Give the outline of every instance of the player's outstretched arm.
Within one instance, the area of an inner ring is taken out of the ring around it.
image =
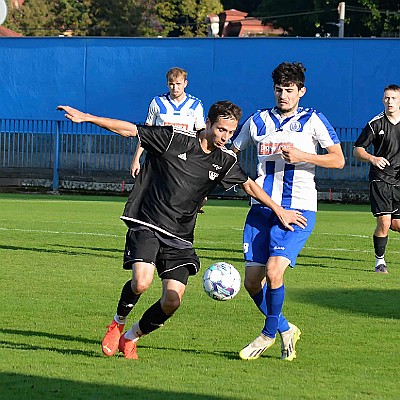
[[[267,193],[251,179],[249,178],[247,182],[242,185],[244,190],[252,197],[266,206],[272,209],[279,219],[284,226],[288,229],[292,231],[294,230],[291,224],[294,224],[304,229],[307,224],[307,219],[303,216],[301,212],[294,210],[286,210],[282,207],[275,203]]]
[[[126,137],[137,136],[137,129],[136,125],[126,121],[119,120],[95,116],[87,113],[82,112],[69,106],[58,105],[57,109],[61,111],[65,111],[65,117],[76,123],[89,122],[120,135]]]

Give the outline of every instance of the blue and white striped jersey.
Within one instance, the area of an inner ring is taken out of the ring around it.
[[[308,153],[317,154],[318,143],[323,149],[340,142],[334,129],[323,114],[311,108],[304,108],[300,107],[295,114],[289,117],[282,117],[276,108],[260,110],[256,112],[244,123],[233,144],[239,151],[245,149],[251,141],[256,145],[258,157],[257,177],[256,182],[275,202],[285,208],[315,211],[317,210],[317,193],[314,179],[316,165],[304,162],[294,164],[286,163],[281,156],[281,146],[291,146]],[[257,204],[256,200],[252,200],[252,204]]]
[[[189,131],[199,130],[205,127],[205,118],[203,104],[199,99],[191,95],[187,94],[185,99],[181,103],[177,104],[174,100],[171,99],[169,93],[167,93],[162,95],[154,97],[150,103],[146,123],[147,125],[158,126],[174,126]]]

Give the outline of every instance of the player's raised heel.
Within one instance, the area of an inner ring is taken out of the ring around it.
[[[385,264],[380,264],[375,267],[375,272],[378,273],[384,274],[388,274],[387,268]]]
[[[124,335],[123,334],[120,338],[119,343],[119,351],[124,354],[124,358],[129,359],[138,359],[138,356],[136,352],[136,341],[131,341],[133,340],[126,339]]]
[[[107,331],[102,341],[102,350],[105,356],[110,356],[114,355],[118,348],[120,337],[125,324],[118,324],[114,319],[111,324],[107,326]]]
[[[282,352],[282,357],[281,355],[282,360],[291,361],[296,357],[296,352],[295,347],[297,342],[300,338],[301,332],[299,328],[293,324],[289,323],[289,330],[281,333],[281,338],[282,342],[281,346]]]
[[[254,341],[250,343],[239,352],[240,358],[244,360],[254,360],[260,357],[262,353],[272,346],[275,342],[275,338],[270,338],[262,334],[257,337]]]

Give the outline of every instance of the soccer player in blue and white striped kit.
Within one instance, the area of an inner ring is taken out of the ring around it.
[[[169,92],[155,97],[151,100],[145,124],[151,126],[173,126],[187,132],[199,131],[205,128],[205,115],[203,105],[200,99],[185,92],[188,82],[187,78],[188,74],[187,71],[179,67],[173,67],[167,71],[166,76],[167,84]],[[143,152],[143,148],[138,144],[131,167],[131,172],[133,177],[137,176],[141,169],[140,158]]]
[[[300,329],[286,320],[282,313],[285,293],[284,282],[284,272],[288,266],[294,267],[298,255],[314,228],[317,208],[317,193],[314,179],[316,166],[328,168],[344,168],[345,161],[337,134],[325,116],[315,109],[299,107],[299,102],[306,92],[305,83],[305,67],[300,63],[284,62],[277,66],[272,73],[275,107],[257,111],[244,123],[233,143],[233,151],[240,152],[252,141],[256,146],[258,156],[257,183],[275,202],[284,208],[301,211],[307,222],[305,229],[295,225],[294,231],[287,230],[277,219],[271,209],[253,201],[245,223],[243,238],[244,255],[246,268],[244,285],[253,300],[265,317],[265,324],[259,336],[239,352],[240,357],[245,360],[251,360],[259,358],[263,352],[274,344],[277,331],[281,337],[282,360],[292,361],[296,356],[295,345],[301,334]],[[317,154],[318,145],[326,150],[325,154]]]

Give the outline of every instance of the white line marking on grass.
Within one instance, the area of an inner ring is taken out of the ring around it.
[[[329,248],[315,247],[311,247],[306,245],[304,249],[311,250],[333,251],[355,252],[357,252],[368,253],[373,251],[372,249],[366,250],[355,249],[341,248]]]
[[[8,228],[1,228],[0,226],[0,231],[17,231],[31,233],[37,233],[56,234],[60,234],[81,235],[98,236],[113,237],[117,238],[124,237],[126,236],[124,235],[120,235],[104,233],[84,232],[65,232],[61,231],[39,230],[30,229]]]
[[[353,234],[342,234],[336,233],[318,232],[320,233],[315,233],[313,234],[320,235],[338,236],[354,237],[365,238],[370,238],[372,237],[367,235]]]
[[[304,249],[306,250],[310,250],[334,251],[352,252],[363,253],[372,253],[374,252],[373,248],[365,250],[356,249],[338,248],[328,248],[314,247],[310,247],[306,245]],[[400,251],[393,250],[389,250],[388,253],[391,253],[400,254]]]
[[[109,225],[116,226],[121,226],[121,220],[117,218],[118,219],[113,219],[113,221],[112,222],[108,221],[97,222],[91,221],[85,221],[84,224],[87,225],[91,225],[100,226],[104,225],[111,226]],[[61,224],[71,224],[69,225],[78,224],[82,224],[82,221],[60,220],[35,220],[36,223],[41,223],[50,224],[54,223]],[[1,219],[0,217],[0,221],[4,223],[4,222],[8,222],[11,223],[16,221],[13,219]]]
[[[319,235],[336,236],[351,237],[362,238],[372,239],[372,234],[370,235],[350,234],[333,233],[321,232],[314,232],[313,235]],[[390,237],[390,240],[400,240],[400,238],[396,237]]]

